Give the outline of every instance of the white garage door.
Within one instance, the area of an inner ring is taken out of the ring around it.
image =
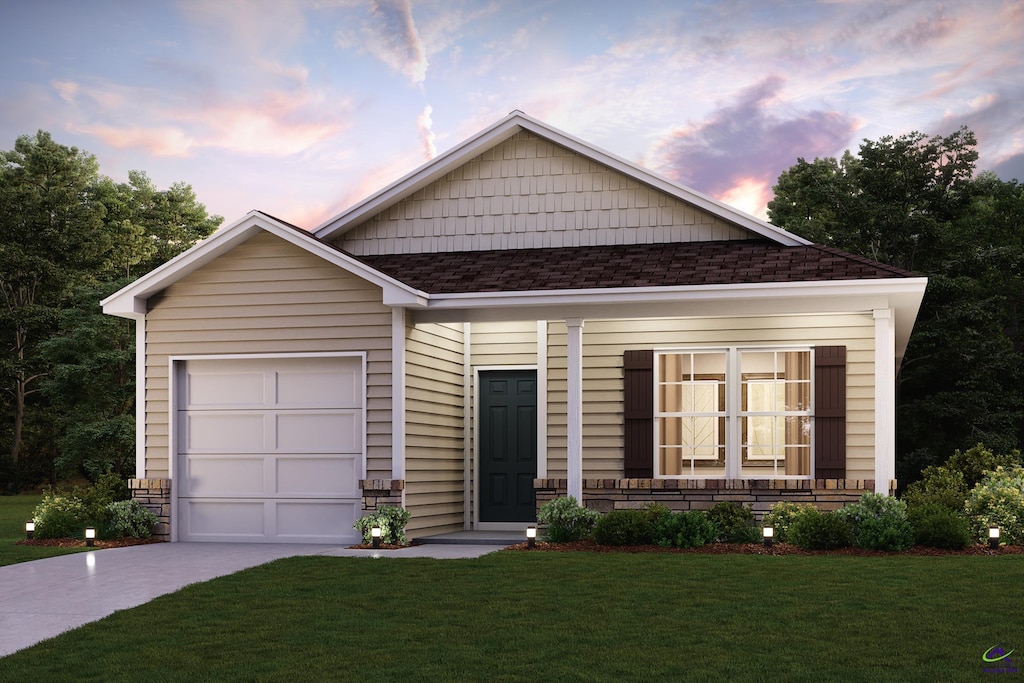
[[[358,485],[362,473],[364,422],[363,362],[361,357],[317,358],[204,359],[181,362],[177,368],[177,452],[174,476],[177,498],[178,539],[189,541],[295,542],[351,543],[359,540],[352,524],[361,515],[361,492]]]

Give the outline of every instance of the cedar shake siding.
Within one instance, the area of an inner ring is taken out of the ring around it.
[[[524,130],[346,232],[335,243],[352,254],[361,255],[604,245],[749,239],[752,234],[712,214]]]
[[[168,356],[316,352],[367,352],[367,479],[391,478],[391,309],[382,304],[380,289],[266,232],[256,235],[204,267],[184,277],[149,299],[146,326],[146,478],[157,479],[168,477]]]

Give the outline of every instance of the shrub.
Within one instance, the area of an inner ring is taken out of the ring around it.
[[[971,544],[975,540],[969,520],[963,513],[951,510],[942,504],[931,502],[908,507],[908,518],[914,530],[915,543],[924,546],[949,549],[961,549]]]
[[[779,502],[771,506],[769,513],[763,519],[764,526],[772,526],[774,531],[774,540],[778,542],[791,542],[789,535],[789,530],[794,520],[803,513],[816,510],[812,504],[808,503]]]
[[[131,494],[126,481],[119,474],[109,473],[100,476],[94,484],[83,489],[78,487],[73,488],[73,494],[81,500],[86,508],[86,514],[89,522],[98,527],[104,526],[107,521],[108,512],[107,508],[111,503],[131,499]]]
[[[580,505],[572,495],[564,498],[556,498],[542,505],[538,514],[538,522],[546,526],[545,533],[546,540],[557,543],[581,540],[590,537],[594,526],[600,517],[600,513],[586,508]]]
[[[881,550],[899,551],[908,549],[914,544],[914,531],[907,518],[907,504],[893,496],[868,492],[863,494],[858,502],[839,510],[837,514],[845,518],[850,526],[854,544],[863,548]]]
[[[740,543],[757,542],[758,538],[757,529],[753,526],[755,520],[753,512],[741,504],[731,501],[724,501],[716,504],[708,510],[707,516],[717,529],[716,542]]]
[[[634,509],[621,509],[608,512],[600,517],[593,528],[593,537],[595,542],[602,545],[620,546],[629,545],[641,545],[653,543],[654,529],[652,518],[646,510]]]
[[[994,471],[987,473],[977,485],[970,491],[965,507],[966,513],[970,518],[978,538],[983,540],[988,538],[988,529],[993,526],[998,526],[1001,532],[1000,539],[1004,544],[1024,544],[1024,469],[1020,466],[1008,467],[998,466]]]
[[[144,506],[137,500],[119,500],[109,504],[106,509],[106,522],[104,526],[104,535],[109,538],[149,538],[155,526],[158,522],[158,517]]]
[[[85,527],[89,525],[89,521],[86,507],[79,497],[62,492],[52,490],[43,494],[42,499],[33,512],[33,518],[35,522],[35,537],[40,539],[82,537]]]
[[[952,511],[962,510],[967,497],[968,489],[962,471],[943,466],[931,466],[924,469],[920,480],[909,484],[902,498],[910,508],[925,505],[940,505]]]
[[[1008,454],[995,454],[980,443],[964,452],[956,450],[953,455],[946,461],[945,466],[952,470],[961,472],[968,490],[972,489],[975,485],[981,481],[987,473],[1001,467],[1011,468],[1023,464],[1020,451],[1015,450]]]
[[[408,541],[405,532],[405,527],[411,517],[409,511],[402,507],[389,505],[383,505],[375,512],[369,513],[361,517],[352,526],[361,532],[364,544],[372,543],[371,529],[377,525],[381,530],[381,543],[389,545],[406,545]]]
[[[834,512],[822,512],[812,508],[795,516],[788,530],[789,541],[803,549],[810,550],[828,550],[852,546],[853,538],[849,523],[845,517]]]
[[[697,547],[713,542],[717,535],[717,529],[704,512],[696,510],[663,515],[655,522],[655,542],[664,547],[688,548]]]

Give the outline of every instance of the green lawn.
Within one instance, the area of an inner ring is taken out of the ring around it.
[[[474,560],[445,561],[307,557],[287,559],[185,589],[12,655],[0,661],[0,681],[57,680],[209,680],[508,681],[527,680],[954,681],[987,680],[981,655],[1000,642],[1023,652],[1024,557],[884,557],[502,552]]]
[[[16,545],[16,542],[25,538],[25,522],[31,518],[33,510],[40,503],[41,496],[37,494],[23,494],[12,496],[0,496],[0,566],[82,551],[87,548],[66,548]]]

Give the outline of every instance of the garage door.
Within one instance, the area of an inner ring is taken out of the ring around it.
[[[178,539],[192,541],[287,542],[350,543],[359,539],[351,524],[361,515],[361,492],[358,485],[363,470],[364,400],[363,361],[361,357],[323,358],[202,359],[180,362],[176,368],[176,456],[174,482],[177,492]]]

